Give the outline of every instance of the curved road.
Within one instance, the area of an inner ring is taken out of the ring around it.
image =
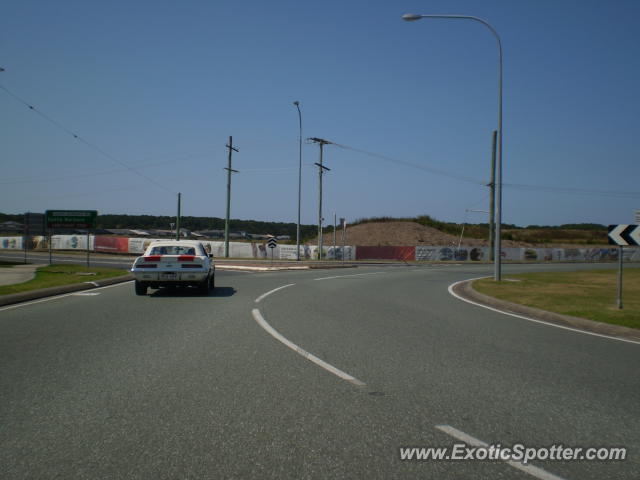
[[[503,315],[456,300],[446,291],[450,283],[491,273],[490,265],[363,267],[357,269],[268,273],[218,272],[215,292],[207,297],[171,290],[137,298],[130,283],[0,309],[0,462],[6,478],[130,478],[134,479],[217,478],[346,478],[630,479],[639,477],[640,417],[640,345],[566,330]],[[558,444],[575,447],[627,446],[627,461],[534,461],[529,466],[501,461],[401,461],[400,447],[449,447],[461,442],[540,447]],[[505,266],[505,272],[577,268],[577,266]]]

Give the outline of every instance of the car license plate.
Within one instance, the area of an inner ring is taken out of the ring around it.
[[[160,275],[160,279],[163,280],[176,280],[177,278],[177,273],[173,272],[169,272],[171,273],[163,273]]]

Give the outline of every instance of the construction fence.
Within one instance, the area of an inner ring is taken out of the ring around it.
[[[414,246],[330,246],[323,246],[323,258],[331,260],[389,260],[438,262],[442,261],[469,262],[489,261],[491,257],[489,247]],[[569,261],[582,262],[617,261],[620,249],[616,247],[554,248],[519,248],[502,248],[501,253],[503,260],[516,261],[565,262]],[[93,235],[52,235],[51,246],[53,250],[74,250],[107,253],[142,254],[151,242],[165,239],[133,238]],[[269,259],[292,260],[297,258],[296,245],[279,245],[272,251],[265,243],[229,242],[229,257],[236,258]],[[48,250],[48,236],[29,236],[25,244],[24,238],[19,236],[0,237],[0,248],[11,250]],[[224,257],[224,241],[201,241],[215,257]],[[300,245],[300,256],[303,260],[317,258],[317,245]],[[630,262],[640,261],[640,247],[624,247],[624,261]]]

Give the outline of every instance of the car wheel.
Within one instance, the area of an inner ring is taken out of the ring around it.
[[[199,288],[199,292],[204,295],[205,295],[209,294],[211,287],[211,278],[207,277],[201,284]]]
[[[136,295],[146,295],[147,293],[147,288],[148,288],[147,284],[136,280],[135,283],[135,291]]]

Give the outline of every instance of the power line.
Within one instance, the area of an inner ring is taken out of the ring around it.
[[[552,193],[587,195],[591,195],[608,196],[620,198],[640,198],[640,192],[603,190],[582,188],[560,187],[536,185],[520,184],[504,183],[503,185],[506,187],[532,191],[544,191]]]
[[[11,185],[37,183],[47,183],[72,179],[87,178],[104,175],[111,175],[128,171],[125,169],[111,169],[113,170],[93,171],[94,172],[88,171],[71,175],[64,175],[54,176],[40,175],[28,177],[10,178],[4,181],[0,180],[0,185]],[[138,165],[136,168],[146,168],[159,166],[179,162],[175,159],[162,162],[157,162]]]
[[[515,189],[534,191],[543,191],[551,193],[556,193],[582,195],[591,195],[608,196],[622,198],[640,198],[640,192],[604,190],[596,189],[565,187],[561,187],[537,185],[508,183],[504,182],[503,186]],[[435,174],[470,183],[481,185],[487,184],[483,181],[422,165],[394,158],[384,155],[336,143],[333,143],[335,146],[360,153],[389,162],[398,164]]]
[[[104,190],[93,190],[90,192],[69,194],[48,196],[39,196],[33,197],[34,199],[45,200],[56,200],[69,198],[94,197],[101,194],[117,192],[138,189],[136,190],[140,190],[140,185],[134,185]]]
[[[457,180],[484,186],[486,185],[486,181],[484,181],[461,175],[430,167],[394,158],[384,155],[336,143],[332,143],[337,147],[371,156],[388,162],[398,164],[428,172],[436,175],[445,176]]]
[[[32,111],[49,122],[57,128],[63,131],[88,147],[92,149],[106,158],[120,165],[158,187],[163,189],[171,193],[175,193],[170,189],[123,162],[112,155],[106,152],[96,145],[88,141],[51,117],[45,114],[25,100],[12,92],[4,86],[0,84],[0,89],[4,90],[9,95],[17,101],[27,107]]]

